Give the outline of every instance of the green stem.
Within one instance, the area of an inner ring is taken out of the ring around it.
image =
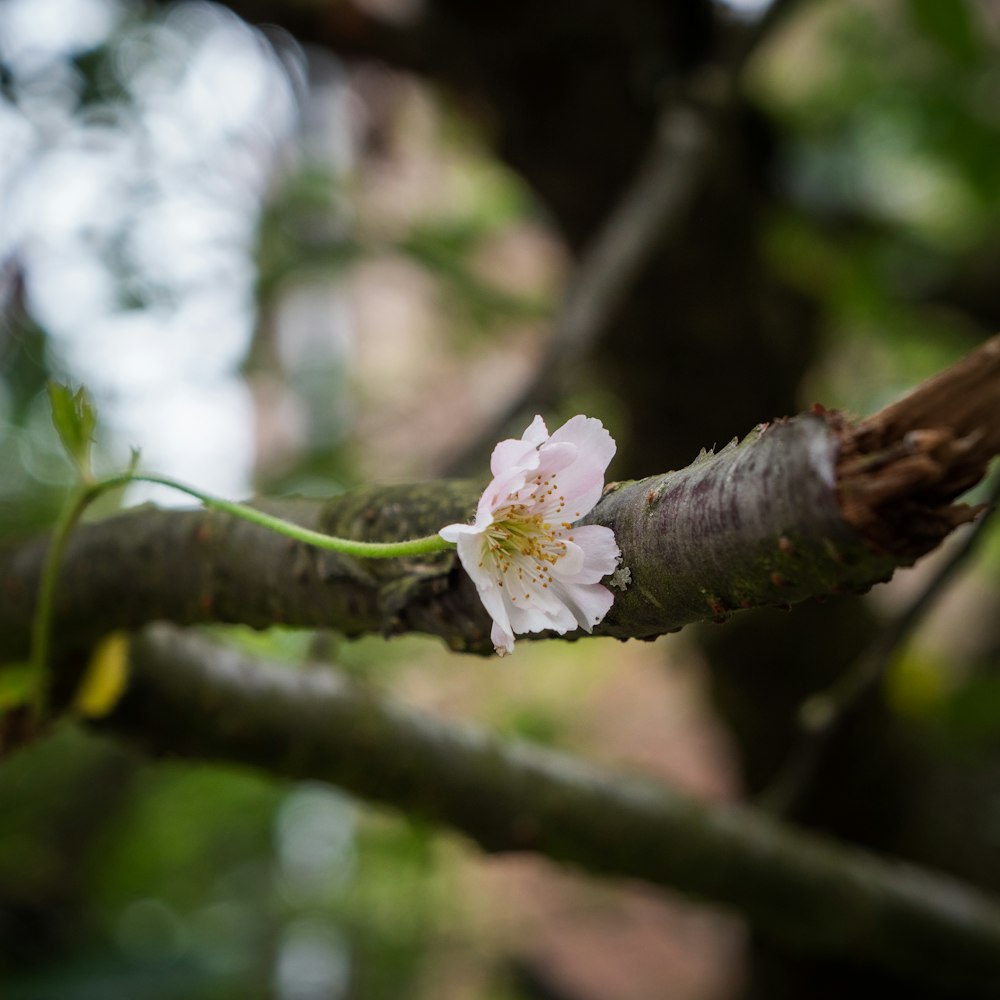
[[[70,534],[88,505],[105,492],[137,481],[166,486],[199,500],[205,507],[224,512],[309,545],[357,558],[396,558],[426,555],[453,548],[453,544],[436,535],[398,542],[367,542],[340,538],[314,531],[239,503],[224,500],[163,476],[125,473],[96,482],[80,484],[63,510],[55,526],[43,568],[38,597],[32,623],[31,665],[34,681],[33,719],[38,724],[45,715],[48,697],[48,681],[47,670],[59,566]]]
[[[166,477],[151,475],[124,474],[104,481],[99,486],[110,488],[137,481],[167,486],[197,499],[208,508],[225,512],[293,539],[319,548],[358,558],[397,558],[431,554],[453,548],[454,544],[434,535],[398,542],[368,542],[335,537],[305,528],[288,521],[241,504],[220,499]]]
[[[58,570],[69,535],[88,505],[96,495],[94,485],[80,483],[59,515],[44,562],[37,601],[32,621],[31,668],[33,683],[32,720],[37,726],[45,715],[48,696],[48,683],[47,668]]]

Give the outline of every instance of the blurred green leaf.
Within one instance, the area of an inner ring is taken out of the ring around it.
[[[983,750],[990,746],[995,747],[1000,743],[1000,676],[995,672],[974,674],[942,705],[937,718],[945,734],[962,747]]]
[[[70,387],[51,380],[48,384],[48,391],[52,412],[52,420],[67,453],[84,478],[89,478],[91,474],[90,454],[96,426],[96,412],[84,387],[80,386],[74,393]]]
[[[982,49],[979,36],[968,6],[965,2],[943,2],[939,0],[909,0],[909,11],[912,22],[928,39],[957,59],[967,61],[978,56]]]
[[[26,662],[17,662],[0,665],[0,712],[7,711],[11,709],[25,705],[31,702],[35,685],[36,675],[30,663]]]

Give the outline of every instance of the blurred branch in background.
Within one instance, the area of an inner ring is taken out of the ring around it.
[[[292,778],[329,781],[349,791],[463,832],[489,852],[534,851],[597,874],[640,879],[738,909],[759,929],[806,952],[846,956],[969,995],[992,996],[1000,974],[1000,907],[960,884],[783,827],[747,809],[708,805],[652,783],[601,770],[576,759],[519,743],[498,741],[471,725],[446,724],[403,708],[327,669],[294,672],[164,625],[149,627],[132,641],[129,689],[110,715],[95,723],[101,731],[125,737],[152,755],[243,764]]]
[[[482,431],[445,467],[445,474],[471,474],[481,467],[483,455],[493,443],[534,413],[550,409],[580,382],[580,367],[601,339],[611,333],[621,305],[658,250],[678,236],[687,213],[692,212],[718,146],[718,131],[726,125],[739,92],[740,74],[757,49],[794,9],[799,0],[777,0],[738,37],[734,56],[668,88],[652,131],[652,142],[619,198],[578,256],[533,375]]]
[[[495,441],[507,434],[523,415],[548,409],[578,380],[579,366],[601,337],[609,332],[617,310],[654,251],[669,238],[685,212],[689,209],[710,149],[713,117],[721,111],[720,98],[696,91],[697,97],[679,96],[670,98],[657,124],[654,142],[627,191],[581,254],[572,274],[532,378],[444,470],[446,474],[469,474],[481,468],[483,456]]]

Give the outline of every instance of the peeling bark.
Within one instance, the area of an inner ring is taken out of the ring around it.
[[[976,509],[951,505],[951,501],[982,479],[989,460],[1000,451],[1000,336],[994,337],[961,361],[867,419],[841,429],[843,444],[838,465],[839,494],[845,520],[865,536],[870,544],[886,552],[903,552],[920,555],[934,547],[950,529],[975,517]]]

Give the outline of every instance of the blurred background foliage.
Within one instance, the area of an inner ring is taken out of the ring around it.
[[[533,375],[563,286],[608,184],[637,158],[609,129],[618,110],[600,105],[616,37],[590,37],[598,83],[580,88],[565,118],[593,123],[592,155],[533,171],[496,93],[439,84],[378,59],[344,59],[283,27],[252,28],[224,5],[113,0],[0,0],[0,540],[20,539],[51,524],[70,478],[49,420],[44,385],[50,377],[86,383],[100,411],[99,464],[114,469],[138,446],[146,467],[225,495],[292,492],[328,496],[358,483],[430,476],[447,467]],[[744,976],[744,932],[735,920],[628,888],[595,885],[527,859],[479,859],[453,839],[347,801],[330,787],[294,786],[224,769],[150,763],[68,726],[0,769],[0,981],[5,1000],[137,998],[601,998],[734,997]],[[650,474],[693,457],[688,441],[707,446],[812,400],[866,414],[1000,328],[1000,8],[989,0],[819,0],[798,5],[755,54],[743,77],[743,105],[712,174],[735,201],[718,216],[700,208],[652,283],[669,285],[686,261],[703,261],[695,306],[740,288],[723,331],[681,295],[657,306],[655,364],[616,326],[567,396],[547,401],[554,422],[582,408],[606,420],[623,447],[617,476]],[[700,644],[686,635],[641,648],[602,641],[522,649],[502,666],[446,655],[434,643],[224,630],[229,638],[289,663],[324,658],[409,703],[676,781],[708,797],[737,797],[755,788],[745,746],[723,725]],[[887,703],[927,754],[975,769],[993,765],[1000,747],[1000,633],[996,611],[1000,546],[995,531],[981,559],[892,668]],[[647,120],[679,72],[714,59],[724,40],[759,17],[761,5],[690,4],[669,45],[641,33],[655,3],[628,2],[643,41],[624,89]],[[724,368],[686,369],[705,336],[725,354],[788,371],[786,404],[762,389],[768,378],[733,361],[744,409],[729,414]],[[922,585],[920,568],[874,596],[865,614],[884,617]],[[993,791],[976,814],[981,844],[1000,848],[1000,800]],[[357,8],[401,25],[425,4],[370,0]],[[178,502],[167,493],[136,488],[119,502]],[[736,264],[718,249],[734,232],[748,249]],[[527,93],[545,73],[524,59]],[[756,270],[742,284],[733,276],[751,256]],[[537,128],[532,138],[543,161],[547,134]]]

